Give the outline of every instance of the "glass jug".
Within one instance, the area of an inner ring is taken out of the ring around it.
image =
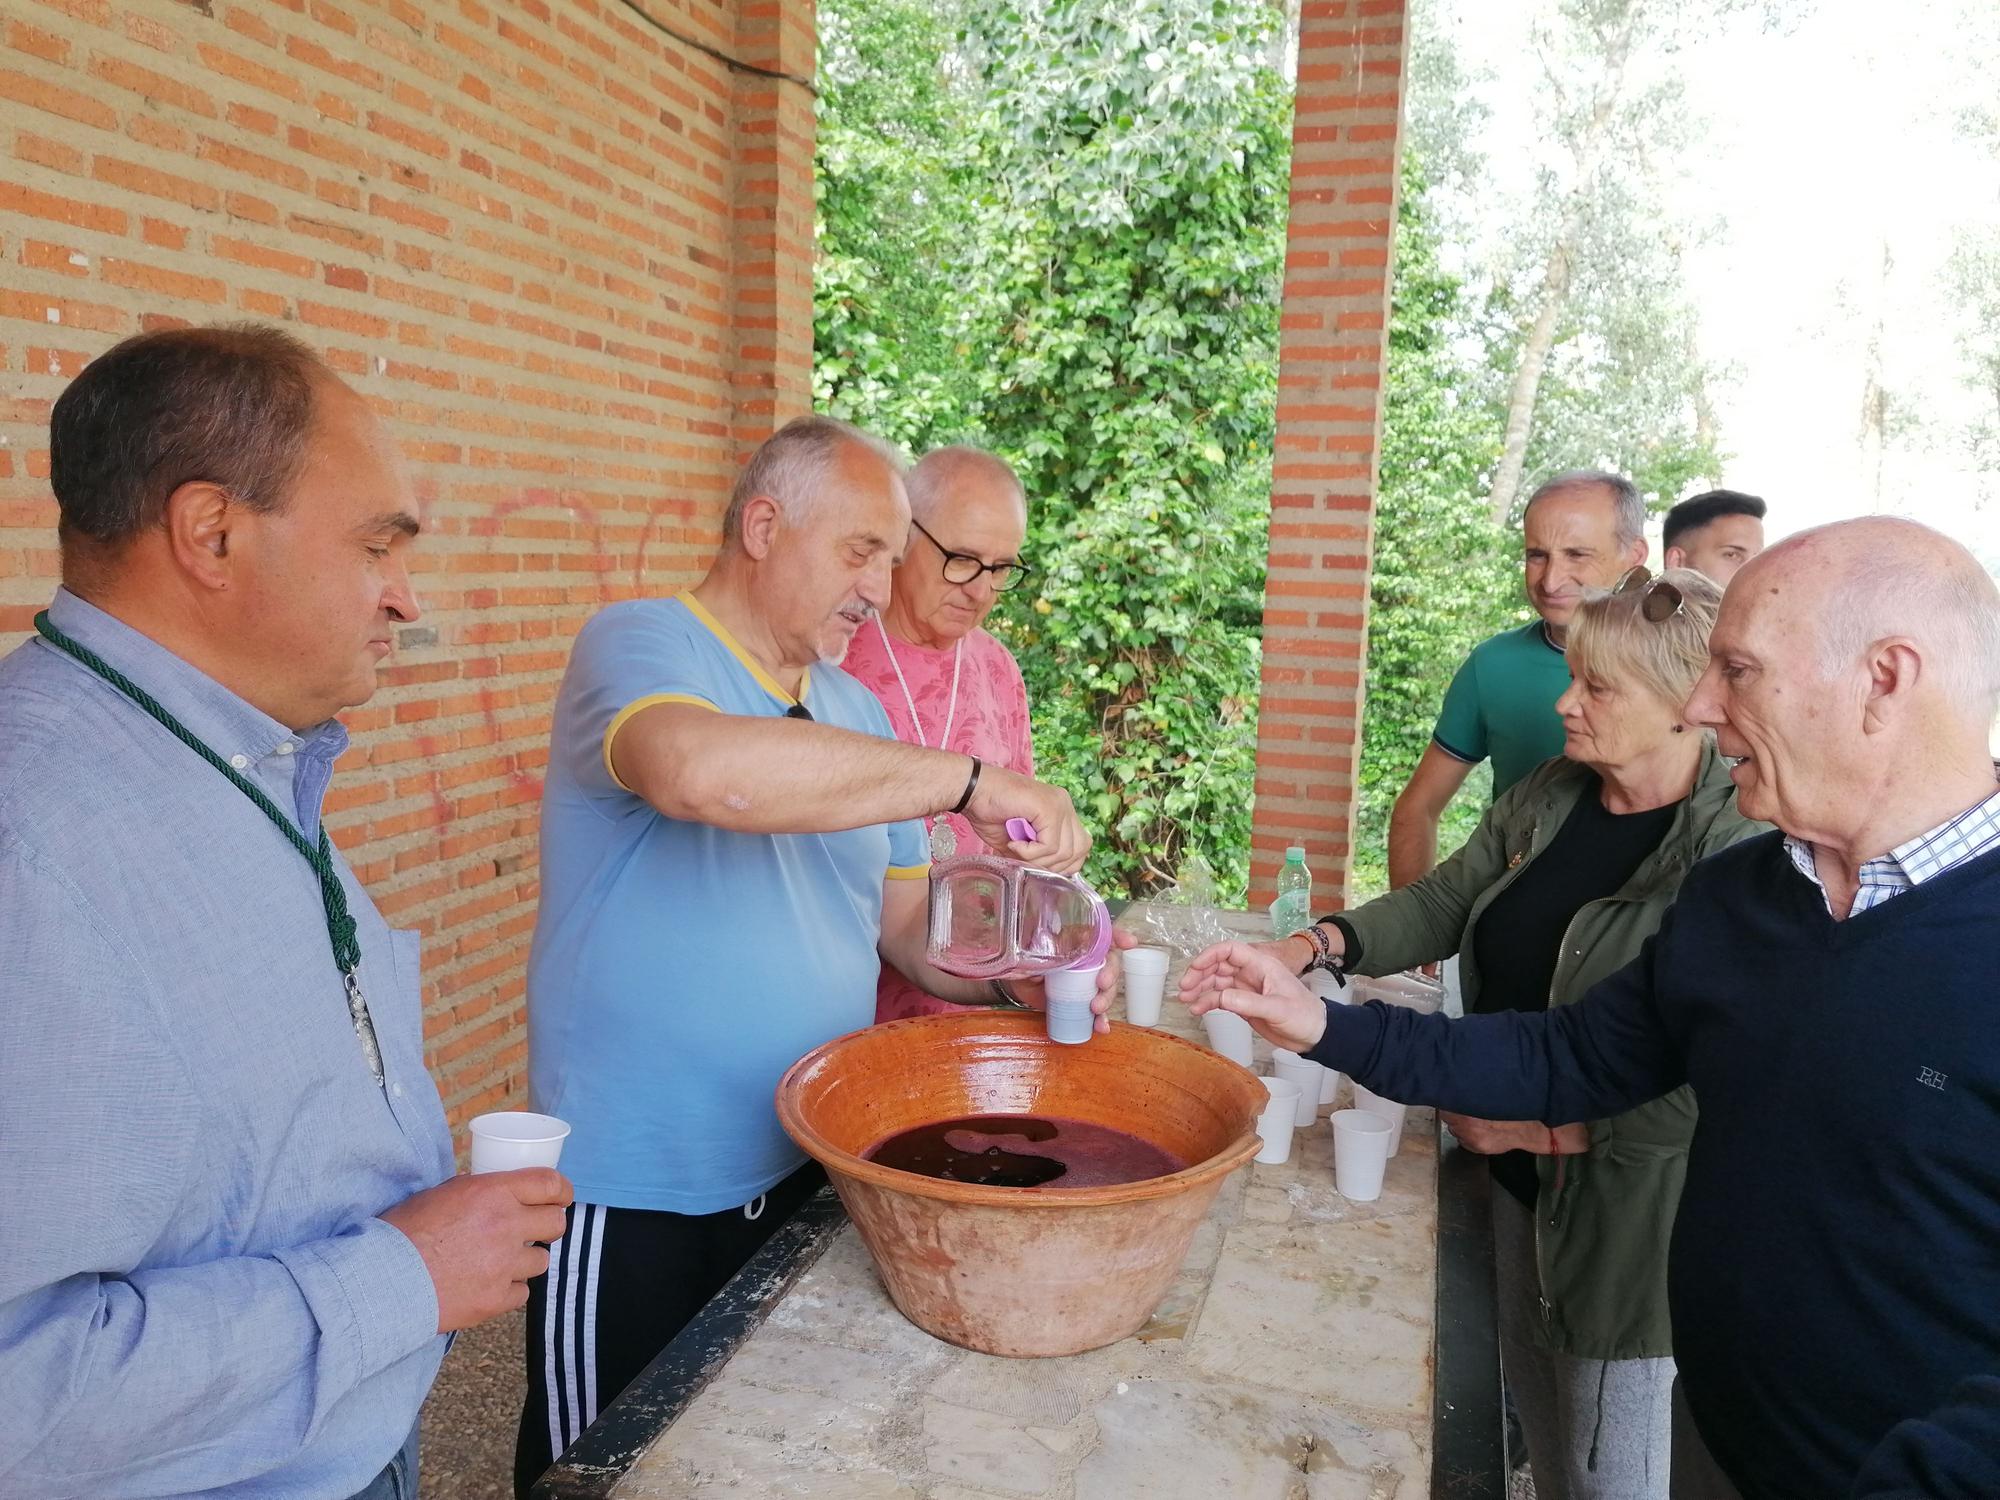
[[[1102,965],[1111,945],[1111,918],[1101,898],[1083,880],[1032,867],[1007,857],[978,854],[939,861],[930,870],[928,958],[938,969],[963,977],[981,979]],[[1033,838],[1010,828],[1017,838]]]

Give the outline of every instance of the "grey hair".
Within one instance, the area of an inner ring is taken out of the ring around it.
[[[1579,468],[1560,472],[1544,480],[1530,495],[1524,512],[1546,496],[1599,486],[1610,491],[1613,497],[1615,536],[1620,547],[1629,547],[1643,538],[1647,517],[1645,501],[1637,485],[1629,478],[1610,471],[1588,468]]]
[[[1002,479],[1010,486],[1025,515],[1027,507],[1026,489],[1012,467],[1003,459],[989,451],[966,445],[948,445],[924,455],[907,473],[906,482],[912,515],[920,521],[931,518],[948,496],[953,478],[969,470],[982,470]]]
[[[1722,589],[1706,576],[1692,569],[1668,569],[1653,584],[1621,592],[1587,592],[1568,625],[1564,649],[1576,674],[1603,682],[1637,680],[1664,702],[1677,708],[1687,700],[1708,665],[1708,642],[1722,598]],[[1643,609],[1650,587],[1665,583],[1681,592],[1681,609],[1660,622],[1645,619]]]
[[[724,545],[737,543],[741,537],[743,513],[752,500],[763,495],[773,500],[787,520],[795,524],[805,520],[814,509],[843,444],[857,444],[882,459],[900,481],[908,468],[903,457],[891,444],[846,421],[814,413],[792,419],[757,447],[735,482],[723,519]]]
[[[1863,526],[1891,532],[1884,544],[1857,551],[1833,581],[1824,603],[1818,655],[1822,677],[1830,680],[1854,668],[1876,643],[1903,636],[1916,643],[1925,669],[1936,674],[1947,699],[1974,721],[1990,724],[2000,703],[2000,586],[1971,553],[1959,543],[1921,523],[1900,517],[1876,516],[1832,526]],[[1792,540],[1810,539],[1811,531]]]

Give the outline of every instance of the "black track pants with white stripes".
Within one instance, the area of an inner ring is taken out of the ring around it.
[[[518,1500],[525,1500],[535,1480],[646,1367],[807,1197],[826,1181],[817,1165],[808,1163],[748,1206],[697,1216],[578,1203],[571,1207],[565,1236],[551,1246],[550,1272],[530,1284],[525,1341],[527,1393],[517,1440],[514,1489]]]

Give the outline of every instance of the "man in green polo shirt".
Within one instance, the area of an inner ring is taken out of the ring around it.
[[[1388,869],[1392,889],[1416,881],[1435,867],[1441,815],[1476,763],[1491,758],[1496,796],[1540,763],[1562,753],[1565,731],[1553,705],[1571,681],[1563,651],[1566,626],[1586,590],[1609,589],[1627,569],[1646,561],[1645,505],[1636,485],[1622,476],[1598,470],[1571,470],[1548,479],[1531,495],[1523,519],[1525,591],[1539,619],[1485,640],[1472,650],[1449,684],[1433,738],[1394,807],[1388,833]]]

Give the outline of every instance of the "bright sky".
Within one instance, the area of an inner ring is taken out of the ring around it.
[[[1966,109],[1992,110],[2000,76],[2000,3],[1983,0],[1815,0],[1779,31],[1740,19],[1678,60],[1694,114],[1703,122],[1672,191],[1692,231],[1685,263],[1708,357],[1730,373],[1715,393],[1731,486],[1762,494],[1772,503],[1771,535],[1878,508],[1859,437],[1868,343],[1880,316],[1884,384],[1917,427],[1892,441],[1883,462],[1880,509],[1916,516],[1963,539],[2000,571],[2000,474],[1976,472],[1954,433],[1992,403],[1965,388],[1956,340],[1963,321],[1938,276],[1959,224],[2000,227],[2000,151],[1964,130]],[[1528,48],[1529,18],[1550,0],[1437,0],[1437,11],[1492,118],[1476,139],[1498,193],[1519,204],[1534,192],[1536,65]]]

